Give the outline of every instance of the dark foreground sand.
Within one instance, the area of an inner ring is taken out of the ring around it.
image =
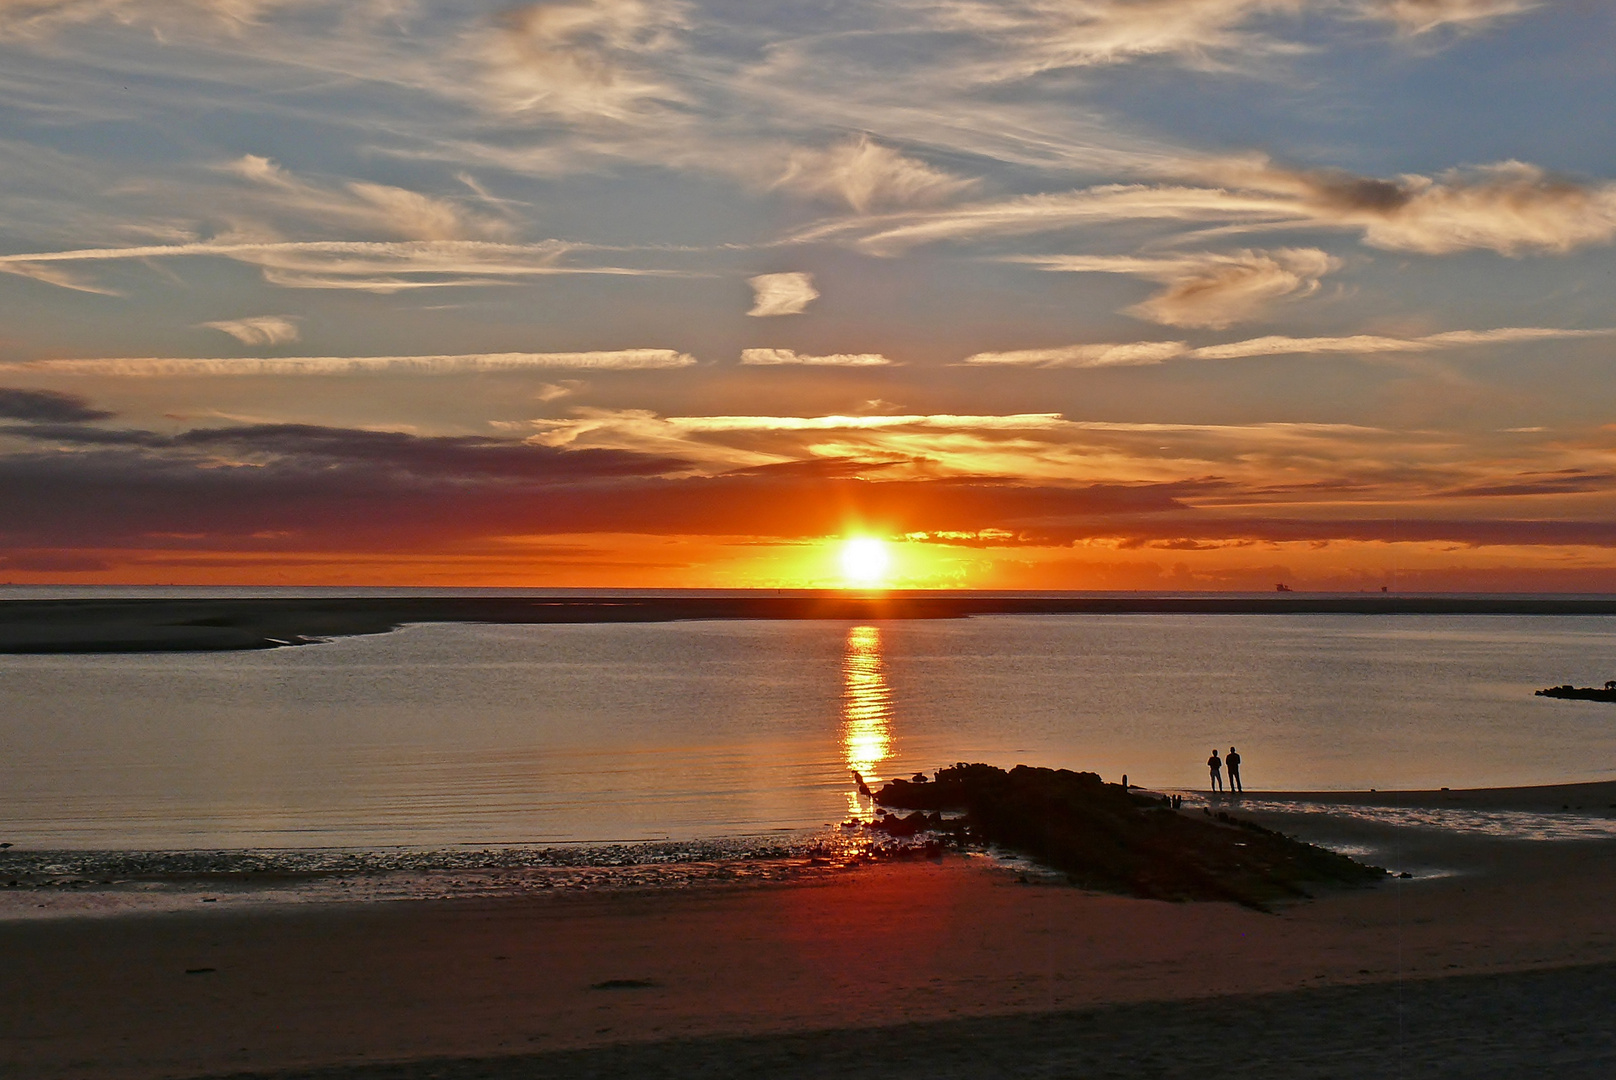
[[[1172,904],[1085,893],[964,857],[885,864],[777,885],[473,900],[225,910],[0,924],[0,1075],[91,1079],[239,1075],[348,1077],[841,1076],[1156,1076],[1257,1069],[1269,1077],[1616,1076],[1616,839],[1550,842],[1421,834],[1422,876],[1318,898],[1269,915],[1223,903]],[[1363,838],[1404,846],[1409,834],[1370,823]]]
[[[1611,996],[1616,990],[1616,964],[1311,989],[1281,993],[1104,1007],[1070,1012],[1039,1013],[747,1037],[683,1040],[521,1056],[351,1066],[240,1075],[292,1080],[469,1080],[473,1078],[783,1078],[960,1078],[1255,1076],[1282,1080],[1414,1077],[1460,1080],[1530,1077],[1600,1080],[1616,1075],[1616,1025],[1612,1024]]]

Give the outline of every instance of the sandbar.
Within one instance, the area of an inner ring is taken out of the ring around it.
[[[902,591],[868,594],[846,592],[757,590],[716,596],[707,594],[427,597],[348,597],[141,599],[0,599],[0,653],[190,652],[278,648],[313,643],[324,637],[384,633],[410,623],[459,622],[510,623],[651,622],[702,619],[942,619],[997,614],[1123,614],[1616,615],[1616,597],[1473,596],[1358,594],[1192,595],[1188,596],[1000,593]]]

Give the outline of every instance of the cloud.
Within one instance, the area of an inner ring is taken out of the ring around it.
[[[978,353],[966,358],[963,364],[978,366],[1016,366],[1046,368],[1084,368],[1155,365],[1187,355],[1189,351],[1186,343],[1181,341],[1159,342],[1105,343],[1083,344],[1050,348]]]
[[[277,9],[303,5],[308,0],[0,0],[0,39],[43,37],[67,27],[105,20],[126,24],[147,24],[176,29],[195,29],[198,23],[210,23],[219,28],[239,32]]]
[[[1013,261],[1032,263],[1050,271],[1118,273],[1143,277],[1166,285],[1162,292],[1124,311],[1163,324],[1190,327],[1220,328],[1258,316],[1274,301],[1316,293],[1322,276],[1340,266],[1339,261],[1320,250],[1291,248],[1272,251],[1244,250],[1232,253],[1201,253],[1167,257],[1077,256],[1023,257]]]
[[[1186,354],[1198,359],[1226,359],[1256,356],[1322,353],[1352,353],[1357,354],[1421,352],[1462,347],[1544,340],[1560,340],[1616,336],[1616,328],[1582,330],[1527,327],[1508,327],[1481,331],[1450,331],[1410,338],[1369,335],[1300,338],[1281,336],[1269,336],[1221,345],[1206,346],[1192,350]]]
[[[247,345],[278,345],[297,341],[301,334],[294,318],[283,316],[257,316],[233,320],[221,320],[202,323],[198,326],[219,330]]]
[[[1203,476],[1231,467],[1242,475],[1259,471],[1269,455],[1305,451],[1311,462],[1351,453],[1357,443],[1387,439],[1387,435],[1345,425],[1265,424],[1226,426],[1098,423],[1065,419],[1058,413],[775,416],[765,415],[661,416],[648,410],[583,408],[564,418],[534,419],[534,441],[551,446],[606,448],[681,457],[713,470],[838,461],[857,463],[856,474],[890,479],[947,476],[978,476],[1013,482],[1065,482],[1076,476],[1140,482]],[[1175,454],[1160,454],[1160,444],[1171,439],[1177,444]]]
[[[99,295],[118,296],[120,292],[93,284],[63,268],[46,262],[16,261],[0,261],[0,272],[9,273],[66,289]]]
[[[547,446],[608,448],[685,458],[716,470],[843,460],[860,463],[859,468],[887,473],[894,469],[913,475],[1017,475],[1022,469],[1037,471],[1051,441],[1074,429],[1057,414],[970,415],[952,414],[781,416],[750,415],[662,416],[648,410],[580,408],[565,418],[535,419],[533,441]],[[1057,468],[1071,469],[1069,460]]]
[[[983,415],[938,414],[857,416],[835,415],[808,417],[776,416],[734,416],[670,417],[661,422],[675,429],[690,432],[764,431],[806,431],[869,430],[903,428],[949,430],[1003,429],[1020,431],[1056,427],[1064,422],[1059,413]]]
[[[865,220],[842,220],[811,226],[792,238],[806,243],[846,236],[871,255],[893,256],[925,244],[1027,235],[1122,221],[1153,220],[1178,223],[1235,221],[1266,224],[1295,218],[1295,208],[1269,195],[1250,195],[1240,198],[1219,189],[1139,184],[1109,184],[1071,192],[1030,195],[1007,200],[969,204],[932,211],[908,211]]]
[[[1514,160],[1432,176],[1406,174],[1390,180],[1358,176],[1340,171],[1286,169],[1260,156],[1162,161],[1157,170],[1216,184],[1107,184],[1080,190],[817,225],[798,234],[799,241],[847,237],[873,255],[895,255],[924,244],[1001,238],[1131,221],[1210,225],[1232,234],[1254,228],[1328,228],[1358,231],[1368,246],[1438,255],[1467,250],[1490,250],[1506,255],[1534,253],[1560,254],[1616,238],[1616,183],[1577,181],[1554,177],[1537,167]]]
[[[851,520],[884,532],[976,545],[1046,546],[1104,541],[1121,548],[1338,541],[1616,546],[1616,524],[1595,510],[1616,485],[1606,450],[1574,462],[1564,445],[1543,443],[1532,460],[1476,464],[1453,433],[1391,431],[1344,424],[1201,425],[1072,421],[1056,415],[756,416],[659,417],[638,411],[582,411],[570,421],[546,421],[535,438],[434,435],[298,424],[256,423],[169,433],[88,425],[104,416],[77,397],[25,391],[6,399],[31,418],[4,434],[33,449],[0,451],[0,489],[7,493],[3,554],[124,548],[145,551],[414,553],[420,555],[497,551],[552,535],[623,534],[800,538],[838,535]],[[1546,500],[1567,499],[1585,510],[1548,520]],[[1492,517],[1462,509],[1466,502],[1507,507]],[[1385,504],[1399,501],[1425,510],[1392,517]],[[1430,515],[1432,497],[1454,509],[1450,519]],[[982,471],[1017,460],[1036,466]]]
[[[1542,0],[1369,0],[1361,5],[1363,15],[1392,22],[1404,33],[1412,35],[1424,34],[1443,27],[1456,27],[1460,29],[1475,29],[1485,22],[1530,10],[1542,6]]]
[[[136,430],[122,433],[64,425],[56,435],[75,452],[0,453],[0,486],[8,493],[5,546],[14,551],[84,552],[89,536],[96,547],[273,553],[323,551],[444,553],[494,550],[514,538],[611,533],[799,538],[838,535],[852,519],[882,531],[977,545],[1049,546],[1109,540],[1122,548],[1232,543],[1367,542],[1616,546],[1616,526],[1607,517],[1475,516],[1387,515],[1381,507],[1387,494],[1497,501],[1609,493],[1614,479],[1609,469],[1519,471],[1477,483],[1451,483],[1452,471],[1388,473],[1372,485],[1317,484],[1314,494],[1340,499],[1329,514],[1255,511],[1251,504],[1287,494],[1209,478],[1140,483],[1007,480],[983,476],[901,476],[849,460],[799,460],[707,474],[685,456],[476,436],[435,436],[294,424],[255,424],[166,435]],[[929,422],[940,437],[971,431],[984,419],[1023,434],[1065,439],[1084,433],[1150,442],[1203,435],[1221,440],[1237,458],[1287,453],[1296,464],[1317,469],[1324,440],[1382,441],[1383,453],[1405,459],[1411,447],[1432,458],[1453,451],[1441,437],[1412,445],[1393,433],[1340,425],[1078,425],[1037,414],[1025,417],[932,416],[898,419]],[[822,428],[871,418],[803,417],[685,417],[725,436],[773,427],[772,421],[819,421]],[[1361,517],[1345,502],[1354,493],[1373,509]]]
[[[542,384],[532,395],[534,399],[542,403],[547,403],[572,396],[582,389],[586,384],[578,380],[567,379],[551,383]]]
[[[207,257],[224,258],[260,268],[266,281],[287,288],[342,289],[384,294],[408,290],[500,284],[537,276],[567,275],[672,276],[678,272],[605,265],[572,265],[563,261],[568,255],[593,250],[590,246],[550,240],[525,245],[476,241],[214,241],[41,252],[19,255],[0,255],[0,273],[19,267],[55,267],[64,264]]]
[[[1242,25],[1262,14],[1300,11],[1307,0],[1156,0],[1143,4],[1126,0],[954,0],[930,5],[939,28],[969,34],[998,44],[997,57],[974,64],[969,75],[975,81],[1022,80],[1050,70],[1113,65],[1155,56],[1170,56],[1197,69],[1224,67],[1223,56],[1238,54],[1249,59],[1299,50],[1266,35],[1241,30]]]
[[[0,418],[41,423],[77,423],[111,418],[113,413],[92,407],[86,398],[75,395],[51,391],[26,390],[0,387]]]
[[[573,3],[539,3],[519,8],[505,15],[495,30],[479,35],[473,50],[484,65],[483,78],[489,103],[508,112],[550,117],[572,123],[645,121],[684,96],[657,73],[647,59],[672,47],[687,24],[681,4],[656,0],[583,0]]]
[[[752,366],[791,365],[856,367],[892,365],[892,361],[879,354],[851,354],[803,355],[788,349],[766,348],[752,348],[741,351],[741,364]]]
[[[989,480],[938,478],[872,484],[845,462],[792,462],[785,466],[706,475],[685,455],[479,436],[435,436],[298,424],[253,424],[164,434],[136,429],[118,432],[65,423],[51,430],[15,429],[58,444],[40,452],[0,453],[0,489],[7,491],[6,548],[82,550],[90,536],[98,546],[248,551],[350,550],[370,552],[455,550],[556,533],[621,533],[819,537],[841,531],[849,514],[892,524],[893,531],[981,528],[989,524],[1108,512],[1157,512],[1174,507],[1193,485],[1116,485],[1026,486]],[[725,437],[802,421],[819,421],[819,428],[889,422],[860,418],[685,417],[685,427],[709,429]],[[989,424],[1036,429],[1049,418],[939,416],[905,418],[943,433]]]
[[[1285,504],[1334,520],[1358,505],[1377,506],[1437,497],[1459,499],[1462,492],[1582,498],[1612,487],[1597,479],[1612,472],[1606,445],[1582,447],[1559,438],[1542,442],[1511,436],[1500,450],[1494,434],[1441,430],[1397,430],[1356,424],[1275,422],[1218,424],[1095,421],[1047,413],[996,415],[950,414],[781,416],[775,415],[661,416],[646,410],[585,408],[567,417],[532,420],[534,443],[558,448],[615,450],[682,459],[708,474],[750,470],[829,470],[839,476],[881,484],[950,477],[1020,485],[1063,485],[1080,477],[1100,484],[1190,484],[1178,493],[1203,509]]]
[[[933,204],[947,200],[973,187],[976,181],[951,175],[872,141],[866,134],[823,150],[800,148],[791,153],[785,172],[770,186],[810,197],[841,201],[861,215],[873,209]]]
[[[122,547],[148,551],[435,553],[499,552],[509,559],[511,540],[529,542],[548,535],[624,534],[813,538],[840,534],[851,518],[892,533],[979,529],[995,525],[1171,511],[1185,488],[1171,485],[1024,486],[945,479],[876,483],[832,473],[760,471],[708,477],[676,475],[681,463],[629,454],[554,449],[496,441],[435,439],[396,433],[307,428],[240,430],[159,451],[136,449],[0,457],[0,485],[8,492],[6,548],[27,551]]]
[[[337,188],[320,187],[297,178],[268,158],[249,154],[220,166],[219,170],[246,180],[258,191],[258,204],[295,217],[301,222],[314,221],[411,240],[440,241],[501,238],[510,231],[505,220],[470,210],[455,200],[431,196],[401,188],[364,181],[349,181]]]
[[[1525,252],[1564,253],[1586,245],[1610,242],[1616,235],[1616,183],[1587,184],[1552,176],[1537,166],[1513,160],[1432,176],[1405,174],[1393,180],[1367,178],[1333,170],[1294,170],[1275,166],[1264,156],[1207,162],[1199,168],[1206,176],[1237,189],[1270,194],[1293,203],[1296,215],[1319,223],[1361,228],[1365,243],[1382,248],[1441,255],[1475,248],[1512,256]]]
[[[1489,21],[1540,6],[1541,0],[1145,0],[926,0],[908,5],[934,29],[967,35],[992,49],[958,73],[971,83],[1025,80],[1049,71],[1116,65],[1161,57],[1195,69],[1248,74],[1268,60],[1306,55],[1312,47],[1277,36],[1280,15],[1303,19],[1316,14],[1393,22],[1404,34],[1417,35],[1446,25],[1474,29]]]
[[[1415,337],[1395,337],[1380,335],[1353,335],[1326,337],[1267,336],[1193,348],[1180,341],[1082,344],[1058,347],[973,354],[961,363],[973,366],[1016,366],[1040,368],[1081,368],[1154,365],[1177,359],[1218,360],[1265,356],[1343,353],[1349,354],[1414,353],[1474,346],[1532,341],[1567,340],[1616,336],[1616,328],[1568,329],[1533,327],[1509,327],[1478,331],[1448,331]]]
[[[759,275],[748,279],[754,291],[754,306],[746,313],[750,316],[765,317],[789,315],[801,313],[811,301],[821,294],[814,288],[811,273],[788,272]]]
[[[689,367],[696,362],[692,356],[669,349],[628,349],[612,351],[545,353],[502,353],[402,356],[238,358],[116,358],[47,360],[0,363],[0,371],[127,377],[268,376],[324,376],[387,373],[438,375],[557,369],[608,370],[650,370]]]

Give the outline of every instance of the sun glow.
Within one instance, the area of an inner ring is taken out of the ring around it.
[[[851,584],[867,586],[882,584],[886,579],[891,565],[891,555],[887,544],[879,539],[868,537],[849,538],[843,543],[840,554],[840,563],[844,578]]]

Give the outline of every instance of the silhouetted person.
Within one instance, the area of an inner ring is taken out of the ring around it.
[[[1223,762],[1215,748],[1207,762],[1210,772],[1211,787],[1213,791],[1221,791],[1223,786],[1221,773]]]
[[[1243,793],[1243,786],[1240,775],[1240,769],[1241,757],[1232,745],[1225,760],[1227,765],[1229,786],[1230,792]]]

